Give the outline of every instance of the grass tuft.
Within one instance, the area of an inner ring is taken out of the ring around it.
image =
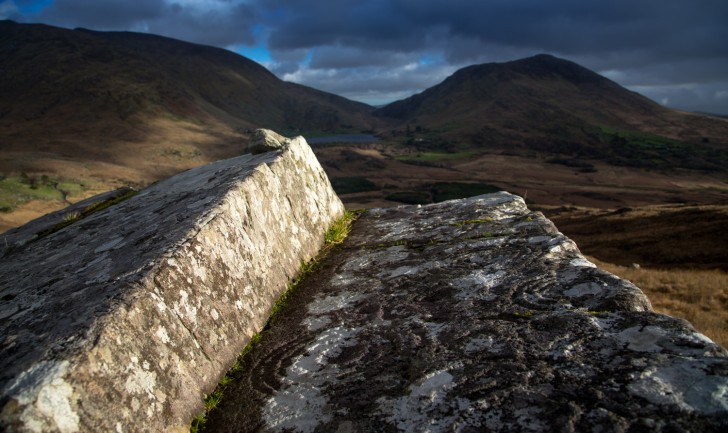
[[[204,431],[207,419],[206,413],[202,414],[199,414],[194,417],[191,424],[190,429],[190,433],[200,433]]]
[[[513,316],[521,318],[528,318],[526,319],[533,317],[534,313],[535,312],[529,311],[525,311],[523,312],[516,312],[512,313]]]
[[[332,247],[343,242],[350,232],[352,223],[365,210],[347,210],[343,216],[334,222],[324,235],[325,244],[318,257],[314,258],[307,262],[303,261],[301,263],[298,275],[289,283],[286,290],[275,303],[273,307],[267,323],[264,329],[268,327],[273,323],[280,312],[287,303],[297,287],[303,280],[314,272],[318,267],[320,258],[326,256]]]
[[[349,233],[351,229],[352,222],[364,211],[362,210],[347,210],[343,217],[334,222],[325,235],[325,245],[336,245],[342,243]]]
[[[190,433],[200,433],[205,430],[208,414],[213,410],[219,406],[223,399],[224,395],[224,390],[234,381],[236,376],[243,369],[243,361],[247,354],[251,352],[256,345],[260,343],[262,337],[260,333],[256,333],[238,356],[234,364],[223,377],[213,392],[204,398],[204,402],[205,412],[197,415],[193,419],[190,428]]]

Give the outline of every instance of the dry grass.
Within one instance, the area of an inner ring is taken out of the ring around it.
[[[724,347],[728,347],[728,273],[717,270],[701,270],[632,268],[615,265],[590,257],[592,261],[600,267],[632,282],[646,293],[656,311],[688,320],[696,329]]]
[[[638,263],[644,267],[652,269],[701,269],[706,270],[719,269],[728,272],[728,232],[724,229],[728,218],[728,206],[725,202],[712,204],[677,204],[635,207],[619,209],[593,209],[585,208],[545,211],[560,230],[576,242],[583,253],[617,265],[628,266],[633,263]]]

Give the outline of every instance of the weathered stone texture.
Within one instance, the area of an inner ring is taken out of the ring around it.
[[[357,221],[350,237],[295,294],[278,322],[263,334],[263,340],[248,357],[240,379],[228,388],[221,407],[214,411],[208,423],[211,431],[322,432],[523,432],[728,431],[728,359],[726,351],[695,331],[689,323],[652,312],[648,299],[635,286],[595,267],[542,214],[530,212],[520,198],[502,193],[434,205],[370,210]]]
[[[211,392],[247,341],[263,326],[272,305],[298,271],[301,261],[313,258],[322,244],[326,228],[344,212],[342,205],[304,138],[288,139],[282,150],[258,155],[246,155],[194,169],[151,186],[130,199],[80,221],[42,239],[5,253],[0,262],[0,386],[1,428],[10,431],[94,432],[99,431],[187,431],[192,417],[202,409],[203,394]]]
[[[38,234],[51,229],[69,218],[82,213],[85,208],[96,205],[105,201],[117,199],[127,194],[134,192],[134,188],[124,187],[119,189],[99,194],[80,201],[70,205],[65,208],[45,215],[35,219],[19,227],[8,230],[0,235],[0,259],[6,255],[11,253],[15,250],[36,239]]]

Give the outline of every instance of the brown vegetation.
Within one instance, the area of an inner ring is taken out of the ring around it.
[[[635,167],[616,167],[603,163],[594,163],[594,171],[587,173],[566,165],[549,163],[545,155],[515,155],[504,152],[455,153],[437,152],[418,152],[408,147],[385,141],[370,145],[314,146],[314,151],[326,170],[330,178],[359,177],[365,178],[375,184],[376,188],[360,193],[343,192],[342,199],[347,205],[353,208],[393,205],[398,203],[386,200],[393,192],[427,189],[433,184],[439,182],[487,183],[525,197],[531,206],[581,206],[593,208],[609,208],[632,207],[674,202],[695,204],[728,201],[728,181],[719,174],[675,170],[669,173],[650,171]]]
[[[659,205],[611,209],[569,208],[545,209],[545,214],[551,218],[560,230],[573,239],[585,254],[595,256],[607,262],[625,266],[635,263],[652,268],[699,269],[720,269],[728,272],[728,232],[725,227],[728,222],[728,204],[706,205]]]
[[[662,313],[688,320],[696,329],[724,347],[728,349],[728,273],[716,270],[655,269],[642,267],[638,268],[619,266],[592,258],[591,260],[600,267],[632,282],[646,293],[656,311]]]
[[[695,328],[723,346],[728,348],[728,251],[725,246],[728,239],[725,227],[728,222],[728,204],[714,205],[662,205],[615,209],[571,208],[552,208],[544,210],[560,230],[576,242],[582,252],[600,267],[632,282],[646,293],[656,311],[688,320]]]

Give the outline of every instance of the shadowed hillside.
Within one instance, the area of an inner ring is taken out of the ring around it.
[[[27,25],[3,20],[0,24],[0,96],[0,140],[3,157],[0,161],[0,173],[15,170],[51,172],[61,169],[80,161],[93,164],[110,164],[115,167],[105,173],[132,180],[150,180],[215,159],[236,155],[243,149],[246,129],[265,126],[283,131],[359,131],[370,128],[369,106],[300,85],[283,82],[257,63],[227,50],[193,44],[154,35],[123,32],[97,32],[83,29],[69,30],[42,25]]]
[[[189,168],[243,153],[251,128],[270,127],[290,136],[374,132],[382,138],[375,144],[329,143],[313,147],[345,202],[354,207],[384,206],[401,203],[425,203],[501,189],[521,194],[539,205],[575,205],[606,208],[666,203],[706,203],[727,198],[726,168],[728,164],[728,120],[667,109],[577,64],[545,54],[507,63],[476,65],[461,69],[443,82],[419,94],[378,109],[300,85],[282,81],[259,64],[229,51],[148,34],[65,29],[0,21],[0,166],[0,231],[90,195],[125,185],[137,186],[154,182]]]
[[[581,158],[601,160],[613,165],[667,169],[677,167],[723,172],[727,161],[728,123],[724,119],[680,112],[662,107],[654,102],[572,62],[547,55],[538,55],[517,61],[476,65],[461,69],[441,83],[407,99],[395,102],[376,111],[377,116],[398,118],[400,133],[403,129],[413,145],[422,149],[443,149],[454,152],[469,148],[484,149],[505,149],[511,152],[547,152],[553,157],[564,156],[564,163],[584,164],[568,158]]]

